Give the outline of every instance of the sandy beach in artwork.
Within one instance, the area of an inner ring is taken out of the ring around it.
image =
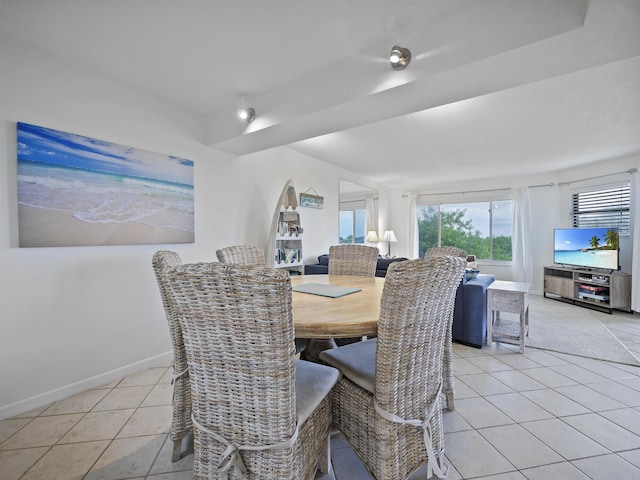
[[[166,227],[154,227],[133,221],[122,223],[88,223],[74,218],[73,213],[67,212],[19,205],[19,247],[91,246],[104,245],[156,244],[194,243],[194,233]]]
[[[617,258],[618,253],[614,250],[592,250],[588,253],[592,253],[599,256],[605,256],[615,258]]]

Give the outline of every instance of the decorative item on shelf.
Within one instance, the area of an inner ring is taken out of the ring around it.
[[[479,271],[478,269],[466,269],[465,274],[467,282],[469,280],[471,280],[477,278]]]
[[[609,288],[605,286],[592,285],[588,284],[579,284],[579,289],[578,293],[579,299],[587,299],[599,302],[609,302]]]
[[[275,261],[276,265],[296,265],[302,262],[302,250],[298,248],[288,248],[277,248],[276,250]]]
[[[366,243],[377,243],[380,241],[376,231],[374,230],[370,230],[372,231],[368,231],[366,238]]]
[[[278,226],[277,235],[281,237],[299,237],[303,232],[303,228],[297,224],[293,223],[283,222],[279,222]]]
[[[323,208],[324,202],[324,198],[317,193],[313,187],[311,187],[304,192],[300,194],[300,207],[319,208]],[[314,194],[307,193],[312,190]]]
[[[288,222],[295,221],[299,221],[299,214],[295,211],[284,211],[282,215],[283,220]]]
[[[386,230],[383,235],[382,240],[382,241],[387,242],[388,246],[388,250],[387,257],[391,258],[390,251],[390,244],[393,242],[397,242],[397,239],[393,230]]]
[[[285,211],[288,207],[289,208],[294,211],[297,209],[298,205],[298,201],[297,201],[295,189],[293,185],[289,185],[283,197],[282,207]]]
[[[479,272],[477,263],[475,255],[467,255],[467,265],[465,274],[467,281],[473,279],[477,277]]]

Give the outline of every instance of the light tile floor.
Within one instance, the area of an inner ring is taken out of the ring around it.
[[[455,344],[456,411],[444,413],[446,453],[450,479],[538,480],[545,479],[640,479],[640,368],[529,348],[521,356],[514,345],[494,344],[493,348],[476,349]],[[192,478],[193,445],[185,441],[185,456],[175,464],[170,461],[172,443],[168,439],[171,411],[170,367],[161,364],[99,388],[86,391],[50,405],[0,422],[0,479],[5,480],[182,480]],[[333,471],[317,480],[357,480],[370,478],[344,438],[338,432],[332,440]],[[640,357],[640,316],[615,313],[602,320],[631,351]],[[425,477],[423,469],[414,475],[415,480]]]

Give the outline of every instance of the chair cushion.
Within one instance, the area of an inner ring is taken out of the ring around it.
[[[302,360],[296,360],[296,379],[295,383],[296,397],[296,415],[300,427],[328,394],[339,379],[340,372],[334,368],[323,365]]]
[[[340,370],[344,376],[364,389],[374,394],[377,339],[372,339],[355,343],[332,349],[322,351],[319,356],[320,360]]]

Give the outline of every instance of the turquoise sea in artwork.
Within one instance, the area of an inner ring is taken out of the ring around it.
[[[89,223],[115,223],[138,222],[154,227],[167,227],[192,232],[194,228],[193,186],[173,182],[108,173],[28,161],[18,161],[18,196],[20,204],[32,207],[70,212],[76,219]]]
[[[618,268],[617,261],[617,252],[610,250],[590,250],[586,251],[576,250],[556,250],[554,253],[554,259],[555,263],[571,265],[578,265],[595,268],[599,268],[615,270]]]

